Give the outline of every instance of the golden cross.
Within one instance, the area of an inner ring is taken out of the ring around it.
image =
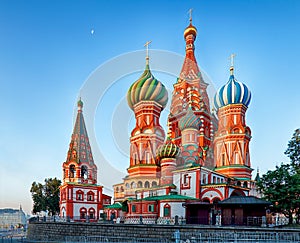
[[[147,41],[144,45],[145,48],[146,46],[146,58],[149,58],[149,44],[153,41]]]
[[[192,13],[193,9],[191,9],[193,8],[189,9],[188,14],[189,12],[189,20],[191,24],[192,22]]]
[[[229,58],[230,58],[231,62],[231,67],[235,66],[234,65],[234,59],[236,55],[237,54],[232,53]]]

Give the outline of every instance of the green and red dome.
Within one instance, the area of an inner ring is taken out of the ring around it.
[[[175,144],[168,138],[166,142],[157,149],[157,155],[160,159],[167,158],[174,158],[178,155],[179,151],[179,147]]]
[[[148,63],[145,70],[141,76],[137,81],[132,84],[127,93],[127,99],[129,107],[133,110],[134,105],[140,102],[141,101],[155,101],[160,104],[164,109],[166,105],[168,100],[168,95],[167,90],[164,85],[153,76],[151,72]]]

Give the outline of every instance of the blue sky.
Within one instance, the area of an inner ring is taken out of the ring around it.
[[[1,0],[0,5],[0,81],[1,85],[0,154],[0,207],[17,207],[21,204],[28,214],[31,209],[30,185],[34,181],[42,181],[48,177],[61,177],[62,163],[65,159],[72,131],[76,100],[95,70],[100,70],[110,59],[113,63],[120,57],[142,49],[145,42],[152,39],[150,48],[184,55],[183,29],[188,25],[188,9],[193,8],[193,23],[198,29],[196,44],[196,58],[201,69],[207,73],[217,89],[229,79],[229,56],[232,52],[237,54],[235,62],[235,75],[238,80],[246,83],[252,93],[252,99],[247,112],[247,122],[252,130],[251,153],[252,167],[263,172],[289,160],[283,154],[294,130],[300,126],[299,94],[300,86],[300,44],[300,2],[296,0],[194,1],[79,1],[19,1]],[[124,126],[122,119],[112,118],[119,107],[129,119],[125,121],[128,135],[134,123],[131,111],[123,104],[128,87],[140,74],[139,69],[130,73],[124,73],[124,77],[111,85],[100,101],[94,116],[89,118],[90,113],[85,113],[86,120],[94,120],[94,127],[88,127],[88,132],[95,134],[97,142],[91,145],[99,147],[103,156],[113,167],[114,171],[104,171],[100,161],[96,161],[98,168],[98,182],[106,187],[109,194],[111,184],[121,181],[120,174],[124,173],[128,163],[126,148],[121,149],[116,136],[112,136],[111,129]],[[176,76],[157,71],[154,75],[171,89]],[[134,60],[140,64],[140,72],[144,67],[144,58]],[[120,71],[121,67],[117,65],[105,75]],[[153,59],[150,66],[159,68],[160,62]],[[99,77],[99,88],[109,76]],[[88,93],[82,93],[83,99],[90,99]],[[104,179],[104,174],[110,174],[111,181]],[[161,124],[165,125],[166,119],[162,117]]]

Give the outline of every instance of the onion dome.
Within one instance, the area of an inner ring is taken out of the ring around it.
[[[168,138],[167,137],[167,141],[157,149],[157,155],[160,159],[167,158],[174,158],[178,155],[179,151],[179,147],[175,144]]]
[[[127,93],[127,99],[129,107],[133,110],[134,105],[141,101],[155,101],[160,104],[164,109],[166,105],[168,100],[168,95],[167,90],[164,85],[153,76],[150,70],[149,65],[147,62],[145,70],[141,76],[137,81],[132,84]]]
[[[227,83],[218,90],[215,96],[214,101],[214,102],[216,109],[218,109],[224,106],[232,104],[244,104],[247,108],[249,104],[251,99],[251,93],[247,86],[243,83],[236,80],[233,74],[233,66],[231,66],[230,70],[231,74],[229,79]]]
[[[82,98],[80,98],[77,103],[77,106],[82,108],[83,107],[83,103],[81,99]]]
[[[182,131],[187,128],[194,128],[198,130],[200,129],[201,122],[200,118],[196,116],[191,108],[192,107],[189,107],[187,113],[180,119],[179,123],[179,127],[181,131]]]
[[[196,38],[197,34],[197,30],[195,26],[194,27],[190,21],[190,25],[184,30],[184,38],[187,38],[185,37],[191,34]]]

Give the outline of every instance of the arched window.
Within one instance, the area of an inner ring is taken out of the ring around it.
[[[156,181],[152,181],[152,187],[156,187],[157,186],[157,182]]]
[[[137,186],[138,188],[142,188],[143,186],[143,185],[142,181],[138,181]]]
[[[150,188],[150,184],[149,181],[146,181],[144,185],[146,185],[143,187],[147,188]]]
[[[83,201],[84,199],[84,192],[80,190],[79,189],[76,193],[76,200]]]
[[[95,209],[94,208],[90,208],[89,211],[89,218],[91,219],[95,219]]]
[[[83,165],[81,168],[81,178],[87,179],[88,177],[88,171],[87,166]]]
[[[134,182],[131,183],[131,187],[132,189],[136,188],[136,183]]]
[[[164,207],[163,216],[166,217],[170,217],[171,215],[171,209],[170,211],[171,208],[169,204],[165,204]]]
[[[119,187],[116,187],[115,192],[118,193],[119,191]]]
[[[74,178],[75,176],[75,171],[76,173],[75,167],[76,166],[72,164],[71,166],[70,164],[69,171],[69,176],[70,178]]]
[[[241,182],[239,180],[237,183],[237,186],[241,186]]]
[[[87,213],[87,209],[83,207],[81,208],[80,209],[80,219],[86,219]]]
[[[123,186],[121,186],[120,191],[123,192],[124,192],[124,190]]]
[[[72,157],[75,158],[76,158],[76,151],[74,149],[72,152]]]
[[[129,189],[130,187],[129,183],[126,183],[125,185],[126,189]]]
[[[246,180],[243,184],[243,187],[246,188],[247,188],[247,185],[248,187]]]
[[[94,201],[94,192],[90,191],[87,193],[87,200],[90,201]]]

